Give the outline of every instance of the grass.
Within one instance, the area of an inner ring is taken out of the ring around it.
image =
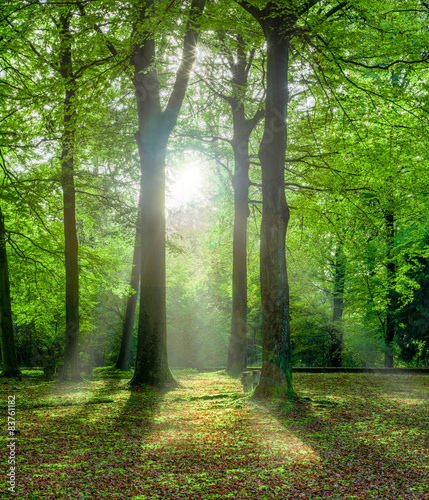
[[[408,375],[296,374],[294,379],[297,393],[311,399],[303,404],[267,404],[251,401],[242,391],[240,383],[221,372],[207,373],[177,372],[181,387],[169,392],[148,388],[130,392],[126,384],[129,380],[115,378],[88,380],[75,385],[30,378],[19,381],[4,381],[1,393],[0,408],[3,415],[1,489],[7,492],[6,474],[8,470],[7,401],[10,394],[16,395],[16,426],[21,432],[16,439],[16,498],[23,499],[267,499],[381,499],[386,500],[429,499],[429,377]]]

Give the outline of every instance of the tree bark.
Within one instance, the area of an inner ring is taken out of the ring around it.
[[[249,216],[248,197],[248,192],[250,184],[249,175],[250,160],[249,155],[249,142],[251,133],[263,115],[263,111],[257,111],[252,119],[246,119],[244,106],[242,102],[243,96],[247,90],[248,74],[249,69],[243,40],[238,36],[237,57],[237,62],[230,56],[230,67],[233,76],[232,80],[233,96],[227,100],[232,108],[233,126],[233,135],[232,144],[234,155],[234,174],[232,182],[234,191],[234,215],[233,248],[232,295],[232,312],[227,364],[227,371],[235,376],[241,373],[247,366],[246,350],[247,346],[247,220]]]
[[[130,286],[132,293],[128,298],[122,329],[121,346],[115,366],[115,368],[124,371],[128,370],[130,359],[130,350],[133,333],[136,309],[138,298],[138,293],[141,269],[140,263],[141,263],[140,247],[141,239],[140,225],[141,211],[141,197],[140,195],[138,220],[136,224],[136,232],[133,256],[132,271],[131,270]]]
[[[278,15],[271,3],[263,10],[259,12],[257,19],[263,28],[267,44],[267,88],[265,121],[263,137],[259,150],[262,174],[262,210],[260,256],[260,268],[262,315],[262,347],[263,353],[261,377],[255,392],[255,396],[293,396],[289,307],[289,289],[286,264],[285,244],[287,228],[290,214],[285,195],[284,169],[287,141],[287,108],[289,96],[288,86],[289,52],[290,39],[286,34],[288,29],[294,25],[297,18],[293,15]]]
[[[387,264],[388,302],[386,314],[385,341],[385,349],[384,367],[393,367],[394,363],[393,348],[393,344],[395,337],[395,315],[397,306],[396,301],[396,293],[394,288],[396,281],[396,264],[394,260],[394,253],[395,219],[393,209],[384,212],[386,230],[387,246]]]
[[[167,352],[165,241],[165,161],[168,139],[176,123],[185,94],[196,55],[196,48],[198,37],[198,18],[204,10],[205,0],[193,0],[186,31],[182,58],[170,98],[165,111],[161,110],[158,75],[154,66],[155,58],[155,43],[151,33],[144,33],[142,40],[135,46],[132,61],[134,68],[133,82],[136,94],[139,128],[135,135],[139,152],[141,172],[141,272],[139,322],[135,370],[131,385],[147,384],[161,387],[176,383],[169,368]],[[141,20],[147,19],[146,5],[141,12]]]
[[[345,267],[344,256],[342,248],[342,243],[340,242],[337,247],[335,254],[334,273],[333,298],[333,313],[332,320],[334,325],[334,329],[331,347],[331,363],[333,367],[338,367],[342,366],[343,342],[342,324],[342,319],[344,308]]]
[[[5,230],[4,219],[0,206],[0,327],[1,343],[2,365],[1,377],[20,377],[21,373],[18,365],[16,353],[15,338],[13,326],[10,292],[9,274],[6,247],[6,237]]]
[[[65,238],[66,310],[66,319],[64,364],[62,378],[76,380],[80,378],[78,360],[79,322],[79,282],[78,259],[78,241],[76,227],[76,206],[74,176],[74,156],[76,116],[74,101],[76,97],[76,82],[73,75],[72,55],[71,51],[72,37],[70,30],[70,13],[60,16],[61,29],[60,34],[61,45],[60,52],[60,71],[65,87],[64,110],[62,142],[61,167],[61,182],[63,193],[64,232]]]
[[[286,264],[285,245],[287,228],[290,214],[285,195],[284,169],[287,135],[286,126],[288,95],[289,38],[285,37],[279,33],[279,27],[273,26],[279,19],[266,20],[265,32],[267,41],[267,94],[265,128],[259,151],[262,173],[262,195],[263,199],[261,228],[260,267],[262,311],[263,357],[261,378],[255,393],[272,396],[284,394],[284,383],[287,382],[287,391],[292,392],[291,350],[289,320],[289,289]]]
[[[288,83],[290,37],[286,33],[295,24],[297,17],[292,14],[281,14],[273,3],[269,2],[262,11],[246,2],[238,2],[254,16],[263,29],[267,44],[267,87],[265,120],[263,136],[259,150],[262,175],[262,210],[260,256],[260,270],[262,313],[262,368],[260,381],[255,390],[255,396],[294,396],[292,381],[289,304],[289,289],[287,273],[285,249],[286,235],[290,214],[285,195],[284,169],[287,143],[287,108],[289,96]]]
[[[132,381],[132,385],[143,384],[159,386],[164,386],[174,381],[168,365],[167,350],[166,307],[165,243],[165,159],[166,149],[165,128],[162,124],[162,116],[160,112],[157,117],[151,116],[157,123],[147,128],[145,134],[137,133],[136,138],[138,144],[141,161],[142,177],[141,185],[142,199],[141,222],[141,278],[138,335],[135,371]]]
[[[247,324],[247,220],[249,215],[248,200],[249,177],[248,138],[244,141],[234,145],[234,154],[235,166],[233,182],[234,194],[234,215],[233,248],[232,295],[232,313],[227,365],[227,371],[234,375],[241,373],[247,365],[246,352]]]
[[[284,9],[280,9],[277,2],[268,2],[262,10],[244,0],[235,0],[257,20],[263,29],[267,44],[267,88],[265,121],[263,137],[259,150],[262,174],[262,220],[261,224],[260,269],[262,309],[262,343],[263,355],[261,377],[254,396],[282,396],[295,397],[292,381],[289,299],[289,289],[286,264],[286,235],[290,214],[285,195],[284,171],[287,143],[287,109],[289,97],[288,82],[290,40],[297,20],[319,1],[303,2],[300,8],[293,2],[286,2]]]

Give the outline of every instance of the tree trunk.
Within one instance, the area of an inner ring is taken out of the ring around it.
[[[9,276],[6,246],[6,239],[4,222],[4,218],[0,206],[0,327],[1,343],[2,365],[1,377],[17,377],[21,376],[17,360],[11,306]]]
[[[126,309],[123,323],[121,343],[120,349],[116,363],[115,368],[123,371],[127,370],[129,366],[130,350],[134,326],[136,308],[137,304],[141,269],[141,255],[140,251],[141,235],[140,228],[141,220],[141,197],[140,195],[139,206],[139,211],[138,220],[136,226],[136,232],[132,267],[130,285],[133,293],[128,297]]]
[[[283,25],[281,18],[266,19],[264,24],[267,43],[267,85],[266,114],[264,132],[259,151],[262,173],[262,193],[263,199],[262,212],[260,254],[260,277],[261,281],[263,353],[261,378],[256,390],[256,395],[284,395],[284,381],[287,385],[286,390],[288,395],[293,396],[289,318],[289,290],[286,263],[285,247],[286,233],[290,214],[285,195],[284,169],[287,140],[286,120],[287,116],[288,88],[289,38],[283,35],[282,31],[287,27]]]
[[[227,371],[235,375],[241,373],[245,368],[247,363],[246,354],[247,322],[247,220],[249,215],[248,200],[249,176],[248,137],[242,141],[233,141],[235,166],[233,182],[234,194],[234,216],[233,249],[232,294],[232,313],[227,365]]]
[[[334,325],[334,329],[331,347],[331,363],[333,367],[338,367],[342,366],[343,342],[342,324],[342,319],[344,307],[345,266],[344,257],[342,247],[342,243],[340,242],[337,247],[335,255],[334,274],[333,297],[333,313],[332,320]]]
[[[227,371],[233,375],[238,375],[247,367],[247,220],[249,215],[248,200],[248,190],[250,185],[249,174],[250,162],[248,153],[250,136],[253,130],[264,115],[263,110],[257,110],[253,118],[247,120],[243,100],[247,91],[248,77],[250,67],[243,38],[237,35],[237,52],[235,60],[231,53],[227,54],[232,75],[232,96],[226,99],[231,106],[233,122],[233,135],[232,144],[234,155],[234,174],[232,182],[234,191],[234,217],[233,250],[232,293],[232,311],[230,336],[227,365]]]
[[[187,87],[190,75],[196,56],[196,46],[198,38],[198,19],[205,7],[205,0],[192,0],[184,43],[182,59],[177,72],[172,92],[165,110],[161,112],[161,104],[158,75],[154,66],[155,58],[155,43],[150,33],[144,33],[142,41],[136,44],[132,59],[134,70],[133,82],[136,92],[139,127],[135,135],[139,152],[141,172],[141,268],[140,301],[138,334],[135,370],[131,385],[145,384],[159,386],[171,385],[176,383],[168,365],[167,350],[165,243],[165,159],[168,140],[177,120]],[[142,20],[148,18],[145,5],[140,14]]]
[[[264,131],[259,150],[262,175],[262,211],[260,257],[260,269],[262,312],[262,368],[260,381],[255,391],[255,396],[282,396],[295,397],[292,380],[289,305],[289,290],[286,263],[286,235],[290,214],[285,195],[284,171],[287,143],[287,109],[289,96],[288,83],[290,37],[298,17],[306,12],[313,5],[305,3],[300,13],[296,15],[293,7],[282,12],[274,2],[268,2],[262,10],[245,1],[237,0],[259,23],[263,29],[267,44],[267,88]]]
[[[166,299],[165,252],[165,167],[166,139],[160,139],[163,135],[162,114],[160,113],[151,125],[147,127],[144,134],[137,132],[136,137],[140,152],[142,174],[141,187],[142,198],[141,217],[141,276],[139,317],[137,350],[134,376],[132,380],[132,385],[147,384],[157,386],[164,386],[175,382],[169,368],[167,354]]]
[[[62,378],[76,380],[80,378],[78,362],[79,316],[79,282],[78,259],[78,243],[76,227],[76,209],[74,175],[74,152],[76,117],[74,106],[76,82],[73,76],[73,72],[71,48],[72,38],[70,31],[70,13],[60,17],[61,31],[60,70],[65,86],[64,110],[61,163],[61,182],[63,193],[64,230],[65,240],[66,308],[66,321],[64,363]]]
[[[394,362],[393,351],[393,344],[395,337],[395,315],[397,306],[396,301],[395,282],[396,284],[396,265],[394,259],[394,250],[395,222],[393,209],[386,211],[384,215],[387,235],[387,264],[388,302],[386,316],[385,341],[385,352],[384,367],[393,367]]]

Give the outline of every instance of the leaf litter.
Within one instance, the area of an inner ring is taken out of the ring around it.
[[[243,392],[240,383],[221,372],[193,374],[178,372],[177,376],[181,386],[171,391],[162,391],[149,387],[136,391],[127,389],[127,380],[87,381],[77,385],[54,383],[17,382],[17,427],[22,431],[17,439],[17,498],[24,499],[228,499],[381,499],[386,500],[429,499],[429,383],[425,376],[345,374],[295,374],[296,391],[305,398],[299,403],[253,401]],[[6,472],[2,476],[2,489],[6,491]],[[6,432],[1,445],[6,449]],[[3,454],[3,470],[8,467]]]

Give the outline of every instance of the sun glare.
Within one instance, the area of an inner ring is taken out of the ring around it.
[[[171,175],[172,182],[170,186],[167,201],[168,206],[175,207],[185,206],[199,199],[202,193],[203,182],[200,164],[196,160],[184,165],[176,172]]]

